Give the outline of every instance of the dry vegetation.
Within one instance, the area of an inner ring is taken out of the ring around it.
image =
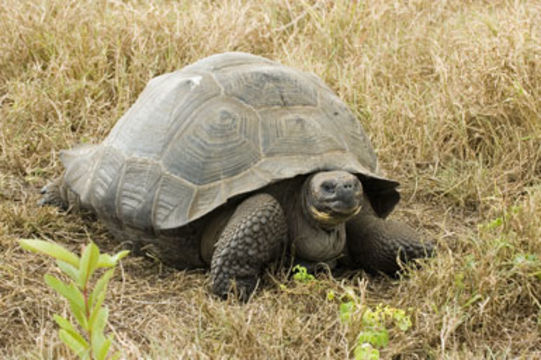
[[[410,311],[414,326],[405,333],[392,331],[389,345],[382,352],[383,358],[540,358],[541,354],[541,30],[540,1],[434,1],[430,0],[318,1],[267,0],[263,1],[178,1],[3,0],[0,7],[0,359],[70,357],[57,337],[51,314],[68,310],[43,283],[43,273],[55,271],[52,261],[19,249],[18,238],[52,239],[74,250],[92,238],[107,252],[117,250],[108,233],[91,218],[35,206],[39,188],[62,171],[57,151],[83,141],[100,142],[152,76],[179,68],[202,57],[227,50],[251,51],[318,74],[352,107],[377,147],[383,170],[402,182],[403,201],[395,214],[438,243],[438,256],[398,281],[357,273],[345,279],[320,274],[316,283],[298,284],[284,276],[268,277],[264,287],[248,305],[220,301],[209,295],[204,272],[178,272],[144,259],[129,257],[113,281],[108,302],[111,314],[111,329],[127,358],[236,358],[241,359],[292,358],[350,358],[359,329],[357,321],[345,326],[339,319],[339,301],[326,299],[329,289],[339,294],[352,290],[359,301],[371,306],[381,303]]]

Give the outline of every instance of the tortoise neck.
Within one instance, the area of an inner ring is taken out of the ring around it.
[[[302,185],[301,190],[295,198],[292,216],[289,217],[289,236],[295,252],[295,256],[301,259],[318,262],[323,261],[328,261],[334,259],[342,254],[345,244],[345,225],[343,222],[339,224],[324,224],[320,221],[316,220],[310,210],[312,206],[309,200],[308,178]]]

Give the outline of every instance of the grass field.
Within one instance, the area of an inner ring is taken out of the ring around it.
[[[3,0],[0,7],[0,359],[47,359],[71,357],[57,336],[52,313],[66,314],[69,308],[43,283],[43,274],[56,271],[53,261],[24,251],[16,244],[19,238],[51,239],[75,251],[89,240],[95,240],[104,252],[118,250],[107,231],[90,217],[63,213],[52,207],[38,208],[39,188],[62,171],[57,152],[80,142],[100,142],[150,79],[214,53],[233,50],[252,52],[319,75],[348,103],[371,138],[385,173],[401,182],[402,201],[394,214],[437,244],[438,255],[398,280],[369,276],[359,271],[344,279],[323,274],[307,284],[267,273],[263,289],[246,305],[216,299],[208,293],[208,277],[203,271],[177,272],[150,260],[133,257],[124,260],[112,283],[107,301],[111,316],[109,329],[126,358],[275,359],[353,359],[363,313],[381,304],[407,311],[413,326],[404,332],[389,324],[389,344],[380,350],[382,359],[541,359],[541,36],[541,1],[434,1],[430,0],[318,1],[269,0],[257,1],[177,1]],[[340,305],[346,301],[354,302],[349,323],[340,319]]]

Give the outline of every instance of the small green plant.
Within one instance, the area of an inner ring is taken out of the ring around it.
[[[56,263],[60,270],[70,278],[69,284],[49,274],[44,275],[45,282],[61,296],[67,300],[70,306],[71,313],[79,328],[67,319],[55,313],[54,319],[60,328],[59,337],[72,351],[82,359],[102,360],[107,359],[116,359],[120,357],[120,353],[118,352],[108,357],[113,340],[112,335],[105,337],[104,331],[108,317],[108,309],[103,304],[106,294],[107,285],[113,275],[115,267],[119,260],[127,255],[130,251],[122,251],[113,256],[106,254],[101,254],[97,246],[92,242],[84,247],[80,257],[60,245],[50,242],[39,240],[20,240],[20,246],[27,250],[51,256],[56,259]],[[101,268],[110,268],[95,282],[93,290],[90,285],[90,280],[95,271]]]
[[[354,349],[354,355],[356,360],[380,360],[380,355],[379,350],[387,346],[389,342],[389,329],[394,327],[404,332],[408,330],[412,325],[411,320],[404,310],[379,304],[375,309],[366,308],[362,313],[361,322],[361,330],[357,338],[357,342]],[[340,304],[340,318],[343,323],[350,324],[357,305],[354,301],[348,301]]]
[[[355,309],[355,303],[351,301],[346,301],[348,302],[343,302],[340,304],[339,313],[340,320],[344,323],[350,323],[351,321],[352,315]]]
[[[312,274],[309,274],[305,266],[300,265],[296,265],[292,269],[294,273],[293,278],[296,281],[303,283],[307,283],[312,281],[316,279],[315,278]]]

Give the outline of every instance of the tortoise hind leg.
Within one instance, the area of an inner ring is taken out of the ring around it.
[[[363,214],[361,213],[346,223],[347,243],[347,253],[346,262],[350,265],[361,267],[370,272],[382,272],[393,276],[400,268],[399,262],[406,262],[418,258],[432,256],[434,252],[433,244],[421,242],[418,234],[406,224],[390,220],[385,220],[370,214]]]
[[[60,158],[65,167],[66,171],[59,177],[41,189],[42,198],[38,201],[38,205],[50,205],[57,206],[65,210],[72,209],[79,209],[81,204],[79,195],[85,191],[88,181],[92,176],[93,169],[92,168],[95,163],[94,155],[99,148],[97,145],[84,144],[75,147],[70,150],[64,150],[60,152]]]
[[[64,176],[60,176],[42,188],[40,192],[42,196],[38,203],[39,207],[40,206],[50,205],[59,207],[67,211],[69,204],[68,199],[67,188],[64,181]]]
[[[260,274],[265,265],[278,257],[287,236],[287,229],[286,220],[282,209],[278,201],[268,194],[257,194],[243,201],[236,209],[221,234],[216,244],[211,263],[211,271],[212,291],[219,296],[226,297],[234,283],[240,299],[246,301],[255,288]]]

